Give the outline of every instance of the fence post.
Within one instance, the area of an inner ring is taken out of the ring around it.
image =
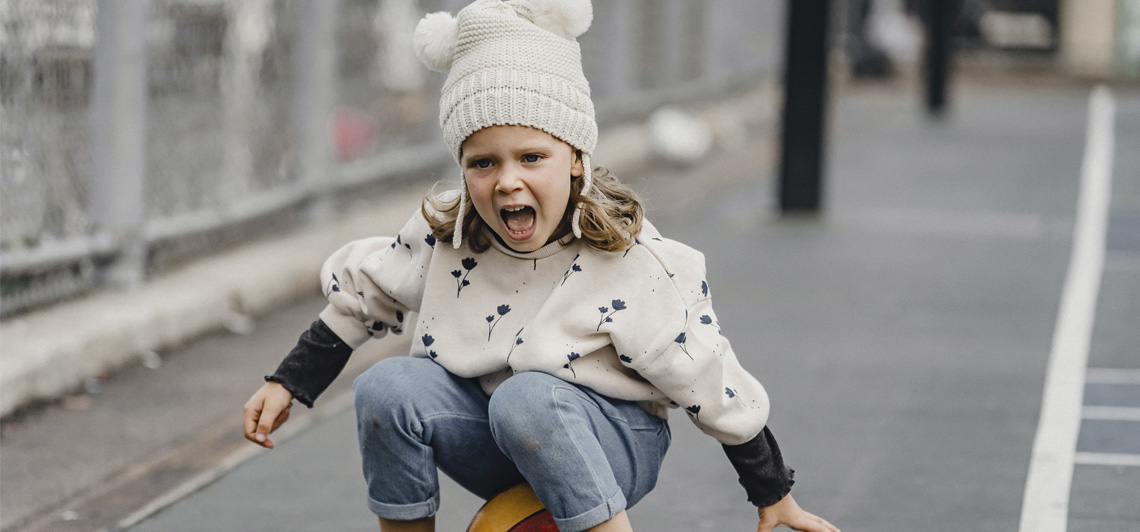
[[[782,132],[782,146],[779,191],[780,208],[782,212],[814,212],[820,209],[822,185],[823,138],[827,92],[827,62],[830,0],[787,0],[788,16],[784,89],[785,93]]]
[[[99,273],[99,281],[109,286],[124,288],[141,283],[145,275],[147,247],[143,232],[146,159],[147,88],[146,71],[146,26],[149,10],[149,0],[99,0],[97,5],[90,131],[92,162],[89,185],[89,210],[97,230],[109,234],[118,251],[115,260]]]
[[[305,0],[299,3],[295,26],[298,49],[294,56],[295,87],[293,109],[296,125],[298,178],[312,200],[307,214],[311,222],[319,222],[332,216],[333,205],[330,189],[336,169],[329,138],[329,125],[338,97],[338,78],[336,37],[339,1]]]

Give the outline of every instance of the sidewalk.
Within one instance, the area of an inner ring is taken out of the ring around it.
[[[946,122],[929,122],[919,110],[917,91],[883,86],[850,86],[836,94],[831,124],[825,211],[820,217],[777,218],[772,215],[772,143],[754,139],[720,149],[697,168],[681,169],[647,165],[629,181],[644,194],[650,216],[663,233],[705,251],[720,324],[744,364],[766,385],[773,402],[772,428],[790,465],[799,470],[795,494],[800,504],[846,530],[1016,530],[1059,296],[1067,267],[1084,134],[1088,87],[1062,84],[972,80],[955,87],[953,112]],[[154,472],[191,468],[203,448],[201,476],[177,488],[153,489],[145,511],[114,514],[123,491],[95,490],[24,530],[92,530],[94,521],[140,532],[192,530],[373,530],[376,522],[364,506],[353,419],[344,393],[351,376],[385,353],[357,353],[350,369],[308,415],[292,421],[275,451],[261,452],[235,434],[239,406],[321,307],[320,300],[307,299],[261,318],[250,335],[215,335],[174,354],[158,371],[139,368],[135,377],[179,402],[230,403],[232,413],[204,405],[216,417],[135,427],[139,433],[176,431],[169,452],[122,485],[161,485]],[[752,530],[757,520],[718,445],[676,414],[672,424],[674,441],[657,489],[629,514],[638,530]],[[1111,251],[1090,365],[1140,369],[1134,330],[1135,302],[1122,294],[1140,294],[1140,269],[1126,240]],[[1140,468],[1076,466],[1069,530],[1128,530],[1140,525],[1140,512],[1129,501],[1140,487]],[[87,411],[61,409],[15,430],[5,424],[4,484],[11,483],[13,466],[49,476],[59,468],[8,459],[13,440],[29,461],[37,441],[46,446],[61,437],[58,428],[77,422],[93,440],[110,420],[142,393],[111,384]],[[1121,90],[1114,208],[1118,221],[1140,213],[1140,90]],[[462,530],[479,502],[448,483],[438,530]],[[76,455],[76,462],[108,458]]]

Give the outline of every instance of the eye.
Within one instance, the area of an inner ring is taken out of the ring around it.
[[[543,157],[537,154],[527,154],[522,157],[523,162],[530,163],[536,163],[540,161]]]
[[[482,169],[486,169],[491,167],[493,163],[489,158],[484,158],[471,161],[468,165],[471,168]]]

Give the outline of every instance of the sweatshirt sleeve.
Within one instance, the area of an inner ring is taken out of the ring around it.
[[[378,237],[359,240],[348,244],[337,251],[325,262],[320,275],[322,285],[329,304],[320,314],[321,321],[353,350],[370,338],[381,337],[390,332],[403,333],[410,312],[418,312],[422,298],[428,267],[436,242],[426,221],[418,212],[394,237]]]
[[[726,445],[739,445],[754,439],[766,425],[769,412],[768,395],[760,382],[741,366],[727,338],[722,333],[712,305],[711,292],[705,276],[704,258],[702,254],[677,242],[650,237],[629,254],[641,253],[634,270],[641,271],[656,269],[662,272],[653,286],[639,292],[648,293],[639,303],[639,320],[613,329],[610,337],[623,362],[659,389],[703,431]]]
[[[353,351],[321,321],[317,320],[302,334],[297,343],[272,375],[266,376],[266,380],[281,384],[301,403],[312,408],[315,400],[335,379],[346,365]]]
[[[794,482],[794,471],[785,465],[777,443],[767,426],[755,438],[743,444],[733,446],[723,445],[724,452],[739,476],[739,482],[744,488],[749,501],[757,507],[764,507],[776,503],[790,492]]]
[[[658,283],[649,301],[642,301],[640,307],[650,309],[644,316],[654,324],[638,323],[631,327],[615,328],[610,335],[622,361],[659,389],[703,431],[720,442],[751,502],[760,507],[775,503],[791,491],[794,472],[786,467],[775,440],[767,426],[769,411],[769,397],[758,380],[741,366],[728,340],[722,333],[712,305],[711,291],[705,276],[704,256],[683,244],[650,235],[639,244],[642,249],[634,251],[659,266],[667,283]]]

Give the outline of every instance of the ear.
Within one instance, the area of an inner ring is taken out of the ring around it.
[[[580,150],[575,149],[571,169],[571,174],[572,178],[577,178],[581,177],[584,173],[584,167],[582,155]]]

